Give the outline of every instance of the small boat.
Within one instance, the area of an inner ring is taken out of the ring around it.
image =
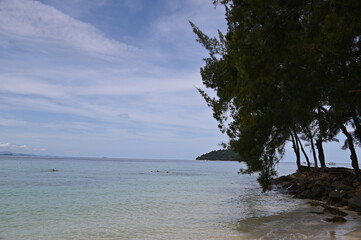
[[[328,165],[336,165],[336,163],[334,162],[329,162]]]

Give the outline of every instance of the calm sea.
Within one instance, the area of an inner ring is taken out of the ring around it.
[[[36,157],[0,157],[0,239],[48,239],[185,239],[193,239],[197,240],[208,239],[305,239],[317,239],[321,236],[325,239],[340,236],[356,227],[351,222],[346,225],[331,225],[322,221],[320,217],[307,213],[312,210],[303,200],[294,199],[287,195],[272,191],[263,193],[256,181],[256,175],[241,175],[237,173],[242,164],[235,162],[228,162],[161,160],[56,158]],[[281,163],[278,170],[282,175],[295,171],[295,163]],[[59,171],[50,171],[54,168]]]

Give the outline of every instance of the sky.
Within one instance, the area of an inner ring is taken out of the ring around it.
[[[220,30],[226,32],[226,24],[223,6],[214,7],[211,0],[14,0],[0,0],[0,151],[7,151],[31,154],[59,156],[165,159],[193,159],[204,153],[222,148],[218,145],[228,139],[220,133],[211,111],[195,88],[203,88],[199,70],[204,64],[203,60],[208,54],[196,40],[189,23],[190,19],[207,34],[213,36]],[[340,144],[327,144],[325,148],[326,158],[336,162],[349,162],[349,152],[340,150]],[[292,149],[288,145],[285,161],[295,161]]]
[[[223,7],[213,7],[211,0],[18,0],[0,0],[0,150],[33,154],[64,156],[180,159],[194,159],[198,156],[212,150],[220,149],[219,144],[228,140],[219,131],[211,110],[197,91],[197,87],[203,88],[199,68],[204,65],[202,60],[208,54],[197,42],[188,21],[192,21],[208,34],[215,35],[218,29],[224,31],[226,27]]]

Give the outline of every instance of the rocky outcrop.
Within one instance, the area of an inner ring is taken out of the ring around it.
[[[361,212],[361,181],[357,178],[352,170],[345,168],[327,168],[325,169],[309,169],[295,172],[295,173],[287,176],[283,176],[273,180],[273,184],[283,189],[285,189],[296,198],[305,198],[317,200],[325,202],[327,206],[343,207],[347,206],[351,210]],[[344,216],[331,209],[329,209],[325,206],[322,206],[325,208],[324,212],[331,211],[333,215]]]

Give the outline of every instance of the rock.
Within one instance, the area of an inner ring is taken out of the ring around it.
[[[310,196],[313,199],[320,199],[323,195],[326,190],[326,187],[322,185],[317,185],[319,186],[314,186],[311,191]]]
[[[352,197],[356,196],[356,191],[354,190],[350,190],[352,191],[348,191],[347,194],[348,198],[352,198]]]
[[[339,223],[346,222],[347,220],[345,218],[341,217],[333,217],[329,218],[323,219],[328,222]]]
[[[347,216],[348,214],[336,208],[329,207],[325,207],[325,209],[323,211],[324,214],[330,214],[338,216]]]
[[[331,175],[330,173],[322,173],[320,176],[320,178],[328,180]]]
[[[357,187],[355,189],[356,192],[361,192],[361,185]]]
[[[311,198],[311,191],[306,189],[306,191],[305,189],[302,193],[301,191],[302,198]]]
[[[353,187],[354,187],[357,188],[355,187],[361,186],[361,184],[358,180],[354,180],[353,183]]]
[[[332,182],[331,186],[338,190],[342,190],[347,191],[353,190],[353,187],[346,185],[343,183],[339,181],[337,181],[333,183]]]
[[[353,197],[348,200],[349,206],[349,208],[354,209],[360,209],[361,207],[361,195],[359,195],[354,197]]]
[[[322,212],[312,211],[309,213],[314,214],[322,215],[325,214],[321,211]]]
[[[293,184],[289,182],[287,182],[283,184],[282,187],[287,189],[289,187]]]
[[[339,201],[347,195],[347,191],[343,190],[337,191],[339,190],[334,190],[329,193],[329,198],[333,201]]]
[[[348,202],[342,201],[340,202],[339,202],[334,206],[339,207],[343,207],[348,205]]]
[[[355,196],[360,196],[361,195],[361,191],[355,191],[354,197]]]
[[[319,180],[315,182],[315,185],[318,186],[328,186],[329,184],[329,182],[321,180]]]
[[[311,205],[309,206],[319,206],[326,207],[326,206],[323,202],[315,201],[310,201],[307,203]]]
[[[274,180],[278,183],[280,183],[284,182],[289,181],[289,177],[287,176],[282,176]]]

